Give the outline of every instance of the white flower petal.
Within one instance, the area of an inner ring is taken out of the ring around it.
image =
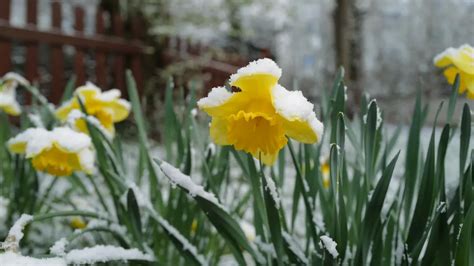
[[[8,72],[3,76],[3,80],[8,81],[15,81],[19,84],[25,86],[29,86],[30,84],[28,80],[27,80],[22,76],[16,73],[12,72]]]

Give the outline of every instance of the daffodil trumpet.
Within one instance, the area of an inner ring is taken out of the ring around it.
[[[280,150],[286,145],[289,137],[300,142],[310,144],[319,141],[323,132],[323,124],[317,119],[313,110],[313,106],[303,95],[300,91],[289,91],[277,83],[283,72],[275,62],[266,58],[251,62],[247,66],[240,69],[230,77],[230,87],[235,88],[231,92],[222,86],[213,88],[207,97],[198,100],[198,107],[212,117],[210,128],[210,136],[216,144],[233,146],[237,150],[242,150],[251,154],[256,158],[260,158],[267,165],[272,165],[276,159]]]

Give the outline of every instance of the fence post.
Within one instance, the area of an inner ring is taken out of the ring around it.
[[[64,56],[61,44],[55,44],[51,46],[51,64],[52,82],[51,87],[50,98],[53,103],[58,103],[64,89]],[[61,3],[55,0],[52,4],[52,25],[53,31],[61,31],[61,23],[62,19],[61,12]]]
[[[132,55],[131,66],[132,72],[136,80],[139,93],[140,93],[140,95],[144,88],[143,89],[144,83],[143,85],[142,63],[142,57],[141,53],[137,53],[139,54],[134,54]],[[143,21],[139,16],[135,16],[132,22],[132,26],[133,36],[135,40],[141,40],[143,36],[144,25]]]
[[[26,78],[32,82],[38,81],[38,48],[39,44],[35,42],[27,42],[26,45],[26,63],[25,72]],[[36,27],[37,19],[37,0],[27,0],[27,25],[29,26]],[[31,94],[27,94],[26,101],[27,104],[31,103]]]
[[[80,86],[84,84],[86,79],[85,75],[84,52],[81,48],[77,47],[75,47],[74,66],[74,71],[76,75],[77,79],[76,80],[76,85]],[[77,8],[76,6],[74,11],[75,17],[75,23],[74,27],[76,31],[75,35],[81,35],[83,34],[84,26],[84,13],[85,15],[83,8],[78,6]]]
[[[0,63],[0,75],[2,75],[6,73],[12,69],[11,54],[11,45],[10,40],[1,40],[0,38],[0,54],[3,58]],[[1,20],[7,24],[9,24],[10,14],[10,0],[1,0],[0,3],[0,20]]]
[[[107,79],[106,56],[105,52],[99,49],[96,49],[95,53],[96,65],[95,74],[96,72],[96,82],[99,87],[103,89],[108,88]],[[97,9],[96,20],[96,34],[99,35],[103,35],[105,30],[104,27],[104,20],[103,11],[100,7]]]
[[[125,81],[124,74],[125,76],[124,65],[124,57],[121,53],[116,53],[114,56],[115,60],[114,61],[114,68],[115,86],[125,95],[127,94],[125,88]],[[113,14],[113,31],[116,37],[123,37],[123,22],[122,18],[118,12],[117,12]]]

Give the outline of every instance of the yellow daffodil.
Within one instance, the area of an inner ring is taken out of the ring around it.
[[[459,93],[462,94],[467,90],[467,97],[470,99],[474,99],[474,48],[467,44],[465,44],[458,48],[449,48],[444,51],[438,55],[434,59],[434,63],[436,67],[444,68],[444,74],[450,84],[453,84],[456,76],[459,73],[460,79]]]
[[[326,190],[327,189],[330,187],[330,170],[329,157],[327,156],[325,157],[321,157],[320,160],[320,169],[322,176],[323,182],[323,186]]]
[[[29,86],[29,82],[21,76],[13,72],[9,72],[3,76],[0,80],[0,110],[2,110],[6,113],[10,115],[17,116],[21,114],[21,109],[16,99],[16,89],[18,85]]]
[[[211,116],[210,134],[215,143],[222,145],[233,145],[235,149],[249,152],[256,158],[261,158],[265,164],[270,165],[276,160],[279,151],[287,144],[287,136],[303,143],[313,143],[318,141],[323,131],[323,124],[317,119],[313,110],[313,106],[303,95],[300,91],[289,91],[277,83],[282,72],[275,62],[269,59],[260,59],[238,70],[238,72],[230,77],[230,84],[233,88],[232,92],[223,87],[213,88],[209,95],[198,102],[198,107]]]
[[[81,109],[77,97],[79,97],[83,103],[88,114],[92,117],[108,132],[111,137],[115,132],[114,122],[115,123],[125,120],[128,116],[130,112],[130,106],[129,102],[123,99],[120,99],[121,94],[119,90],[114,89],[103,92],[96,86],[89,82],[84,86],[77,88],[74,94],[75,97],[65,103],[57,109],[56,116],[62,121],[66,121],[73,122],[72,127],[76,130],[81,132],[88,133],[85,118],[77,116],[77,112],[72,111]]]
[[[75,229],[84,229],[87,225],[83,219],[79,217],[73,217],[70,222],[70,226]]]
[[[33,166],[36,170],[46,172],[52,175],[59,176],[66,176],[70,175],[75,171],[82,171],[92,175],[94,168],[95,155],[92,149],[91,139],[88,135],[74,131],[66,127],[59,127],[51,131],[41,128],[31,128],[19,134],[15,137],[9,140],[7,144],[10,151],[17,154],[25,154],[27,159],[31,159]]]

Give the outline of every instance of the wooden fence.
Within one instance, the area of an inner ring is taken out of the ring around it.
[[[52,26],[48,31],[37,29],[37,20],[38,0],[26,0],[26,27],[17,27],[9,24],[11,0],[0,0],[0,54],[2,58],[0,62],[0,75],[12,70],[13,43],[18,43],[26,48],[24,71],[26,78],[31,81],[39,81],[39,45],[49,45],[49,71],[51,75],[51,85],[47,94],[50,101],[57,103],[61,96],[65,86],[66,81],[69,77],[65,77],[65,55],[62,48],[67,45],[74,47],[73,64],[73,71],[76,76],[76,85],[79,86],[89,79],[104,89],[114,87],[124,91],[125,87],[125,69],[130,68],[135,76],[139,88],[143,87],[142,60],[143,47],[140,40],[143,36],[143,20],[138,17],[132,19],[131,24],[132,39],[125,39],[124,34],[124,21],[120,14],[110,14],[111,22],[111,29],[105,29],[105,11],[97,8],[95,31],[94,35],[90,36],[84,34],[84,27],[85,13],[83,8],[76,6],[74,10],[74,34],[67,34],[61,30],[62,17],[61,9],[61,1],[55,1],[51,2]],[[92,59],[95,63],[94,73],[89,75],[86,70],[85,59],[88,54],[93,54]],[[110,31],[110,35],[105,34]]]

